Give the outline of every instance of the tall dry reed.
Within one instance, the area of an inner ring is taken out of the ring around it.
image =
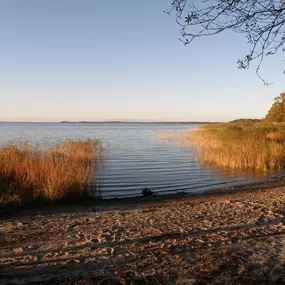
[[[285,168],[285,124],[247,123],[224,123],[204,126],[185,134],[183,138],[184,143],[191,142],[198,150],[200,160],[206,164],[213,164],[234,169],[259,171],[276,170],[280,170]]]
[[[42,148],[30,142],[24,142],[8,143],[0,147],[0,207],[10,203],[28,203],[36,201],[57,201],[65,199],[76,199],[86,197],[87,193],[88,180],[91,173],[91,166],[95,167],[99,161],[101,150],[101,143],[97,140],[88,139],[75,141],[69,140],[57,144],[53,147],[47,148]]]

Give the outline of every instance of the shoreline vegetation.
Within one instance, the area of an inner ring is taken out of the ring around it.
[[[72,201],[88,198],[88,182],[92,175],[93,180],[97,179],[93,174],[94,170],[100,161],[102,148],[99,140],[91,139],[73,141],[69,139],[52,147],[44,148],[27,141],[19,142],[11,142],[0,146],[0,212],[14,212],[17,208],[21,207],[54,203],[62,201]]]
[[[207,125],[199,127],[183,133],[166,133],[158,136],[159,139],[180,142],[186,145],[190,145],[196,149],[198,158],[203,165],[207,165],[226,168],[232,171],[245,171],[258,173],[282,171],[285,167],[285,123],[276,123],[260,121],[237,120],[236,122],[222,123]]]
[[[208,125],[197,128],[193,131],[183,135],[183,143],[190,142],[198,151],[198,155],[201,162],[205,164],[210,164],[237,170],[258,172],[275,171],[282,171],[285,167],[285,149],[284,145],[285,139],[285,123],[279,123],[261,122],[253,123],[229,123]]]
[[[182,134],[161,134],[158,138],[166,140],[177,140],[190,145],[197,149],[200,162],[205,165],[227,168],[232,171],[242,171],[260,173],[281,171],[285,169],[285,149],[284,145],[285,141],[285,91],[275,98],[274,102],[264,119],[239,119],[226,123],[208,124]]]

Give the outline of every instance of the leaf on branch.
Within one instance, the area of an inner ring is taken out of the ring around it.
[[[185,18],[185,23],[189,24],[191,20],[191,16],[188,14]]]

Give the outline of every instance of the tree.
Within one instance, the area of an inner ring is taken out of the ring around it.
[[[272,122],[285,122],[285,92],[283,93],[281,93],[279,97],[274,98],[274,102],[275,101],[272,106],[265,118],[265,121]]]
[[[195,39],[199,37],[215,35],[223,32],[227,30],[232,30],[238,33],[244,34],[248,42],[251,47],[249,53],[245,55],[243,59],[238,60],[239,69],[247,69],[252,61],[257,60],[256,72],[260,79],[267,85],[269,84],[259,74],[260,67],[265,56],[273,55],[280,51],[284,51],[283,47],[285,40],[285,0],[173,0],[171,4],[171,9],[165,12],[169,14],[176,13],[176,21],[182,27],[180,40],[186,45],[191,43]]]

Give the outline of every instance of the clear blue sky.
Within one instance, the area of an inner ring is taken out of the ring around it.
[[[121,1],[87,0],[0,0],[0,7],[0,121],[47,121],[70,120],[199,120],[224,121],[242,117],[261,117],[265,115],[274,98],[285,89],[284,83],[285,77],[282,73],[284,68],[284,59],[282,53],[265,61],[260,73],[269,81],[275,82],[271,87],[265,87],[255,74],[254,65],[251,69],[244,71],[238,70],[236,63],[249,49],[243,36],[232,33],[225,34],[215,37],[201,39],[186,47],[178,40],[180,29],[173,19],[162,12],[169,7],[170,0],[125,0]]]

